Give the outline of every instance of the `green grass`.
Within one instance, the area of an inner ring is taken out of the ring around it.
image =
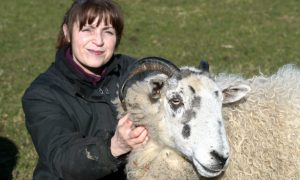
[[[171,60],[178,65],[191,65],[196,66],[201,58],[209,61],[213,73],[224,72],[238,73],[249,76],[262,72],[266,74],[272,73],[283,64],[292,63],[300,65],[300,0],[266,0],[262,1],[254,0],[163,0],[153,0],[149,1],[143,0],[118,0],[125,14],[125,33],[118,51],[139,58],[145,56],[161,56]],[[72,1],[50,0],[17,0],[11,1],[5,0],[1,1],[0,22],[0,137],[6,137],[15,143],[19,151],[19,160],[13,172],[14,179],[30,179],[37,157],[28,134],[24,125],[24,117],[21,107],[20,99],[26,88],[35,77],[46,69],[53,60],[55,52],[55,40],[63,14]]]

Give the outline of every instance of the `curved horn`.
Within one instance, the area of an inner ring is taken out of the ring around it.
[[[180,77],[179,75],[180,69],[175,65],[169,61],[160,57],[146,57],[137,61],[131,66],[129,67],[127,76],[125,76],[125,78],[121,84],[121,86],[119,90],[119,98],[125,111],[127,110],[124,99],[126,99],[125,98],[124,91],[125,93],[127,83],[132,79],[138,75],[139,75],[145,72],[159,72],[165,74],[169,77],[174,76]]]

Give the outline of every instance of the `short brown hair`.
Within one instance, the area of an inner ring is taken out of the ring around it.
[[[58,49],[64,46],[69,44],[64,34],[63,29],[64,24],[66,24],[69,32],[70,38],[72,37],[72,31],[74,23],[78,20],[79,22],[79,30],[81,30],[85,24],[92,24],[97,17],[99,17],[97,24],[97,27],[101,23],[103,18],[106,25],[110,23],[116,31],[117,40],[116,43],[116,49],[120,42],[122,35],[124,24],[123,16],[120,8],[114,1],[110,0],[75,0],[64,16],[63,21],[61,25],[60,30],[58,35],[56,48]]]

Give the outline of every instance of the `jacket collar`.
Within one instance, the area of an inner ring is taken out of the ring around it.
[[[73,87],[71,91],[73,92],[73,96],[77,94],[83,97],[87,97],[91,94],[93,90],[98,89],[101,84],[101,82],[95,85],[93,85],[93,83],[88,81],[82,74],[78,73],[73,69],[71,65],[67,63],[67,59],[66,58],[65,53],[68,48],[68,46],[67,46],[57,50],[54,66],[71,82],[71,83]],[[115,73],[119,73],[121,66],[120,62],[113,54],[113,56],[109,62],[105,65],[106,71],[106,75],[104,76],[108,76]],[[104,81],[108,77],[104,77]]]

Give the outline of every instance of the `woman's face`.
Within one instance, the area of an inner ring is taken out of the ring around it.
[[[81,30],[79,30],[79,22],[75,22],[72,31],[71,43],[72,47],[73,58],[76,63],[80,66],[88,73],[95,74],[94,71],[108,62],[112,56],[114,52],[117,38],[115,30],[110,23],[106,25],[103,20],[97,27],[98,18],[96,18],[92,24],[85,24]],[[64,29],[64,33],[68,40],[70,40],[67,27],[65,24]]]

